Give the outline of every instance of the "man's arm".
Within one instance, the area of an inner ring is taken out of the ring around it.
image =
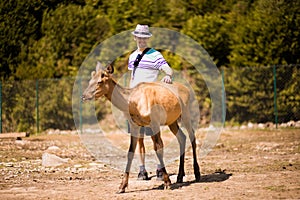
[[[170,65],[164,64],[166,65],[163,65],[161,69],[166,73],[166,77],[165,75],[162,80],[163,82],[171,84],[172,83],[172,79],[173,71],[169,66]]]

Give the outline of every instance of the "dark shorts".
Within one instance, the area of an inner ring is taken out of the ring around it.
[[[154,135],[154,134],[151,128],[149,127],[142,127],[144,126],[140,127],[140,132],[142,135],[146,134],[146,136],[150,136]],[[127,121],[128,133],[130,133],[130,126],[128,122]]]
[[[140,133],[143,134],[145,133],[147,136],[151,136],[154,135],[154,134],[151,128],[149,127],[141,127],[140,129]]]

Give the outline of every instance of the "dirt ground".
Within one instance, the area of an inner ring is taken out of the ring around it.
[[[154,170],[149,172],[152,178],[148,181],[136,181],[137,172],[131,172],[129,186],[124,194],[116,194],[122,177],[122,170],[112,169],[109,165],[96,160],[86,149],[82,144],[79,136],[72,134],[60,134],[31,136],[22,140],[8,139],[0,139],[0,196],[1,200],[10,199],[36,199],[89,199],[93,200],[104,199],[195,199],[300,199],[300,129],[286,129],[284,130],[225,130],[221,135],[217,144],[211,152],[199,162],[201,169],[201,182],[194,182],[191,152],[187,151],[185,163],[186,176],[183,183],[179,184],[175,183],[178,166],[178,162],[174,162],[168,165],[167,169],[171,176],[172,184],[170,190],[163,190],[162,182],[156,180]],[[51,146],[57,147],[52,149],[52,153],[62,158],[68,158],[68,162],[56,167],[48,167],[42,166],[42,154],[48,152]]]

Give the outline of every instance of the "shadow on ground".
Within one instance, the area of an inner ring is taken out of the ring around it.
[[[232,175],[231,173],[227,173],[224,171],[219,171],[221,172],[216,172],[212,174],[204,175],[202,175],[200,181],[198,182],[194,181],[196,180],[191,181],[187,181],[182,183],[172,183],[170,186],[170,190],[174,190],[189,186],[193,184],[200,183],[219,182],[226,181]],[[142,191],[160,190],[164,190],[164,184],[160,184],[162,185],[149,189],[144,189],[132,191],[125,192],[128,193]],[[153,177],[149,177],[149,179],[153,178],[154,176]],[[169,175],[173,175],[175,174],[171,174]]]
[[[227,173],[223,171],[224,172],[216,172],[212,174],[204,175],[201,176],[200,182],[196,182],[195,180],[191,181],[189,181],[181,183],[174,183],[170,185],[171,190],[173,190],[188,186],[192,184],[199,183],[217,182],[221,182],[226,180],[229,179],[230,176],[232,176],[232,174],[227,174]],[[163,184],[158,187],[152,189],[164,189],[164,185]]]

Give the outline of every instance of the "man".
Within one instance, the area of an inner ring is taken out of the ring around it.
[[[143,25],[137,24],[135,31],[132,32],[137,45],[137,49],[130,55],[128,63],[128,69],[132,70],[131,75],[130,86],[131,88],[142,82],[152,82],[157,81],[159,71],[164,71],[166,75],[163,77],[162,81],[168,83],[172,84],[172,79],[173,71],[168,64],[160,52],[152,48],[149,48],[147,43],[152,34],[150,33],[148,25]],[[138,180],[148,180],[148,175],[147,171],[145,167],[145,150],[144,141],[143,137],[138,139],[141,165],[140,166],[140,171],[138,175]],[[151,135],[156,134],[148,127],[141,127],[140,132],[142,134]],[[156,174],[158,180],[162,180],[162,172],[161,167],[158,163]]]

